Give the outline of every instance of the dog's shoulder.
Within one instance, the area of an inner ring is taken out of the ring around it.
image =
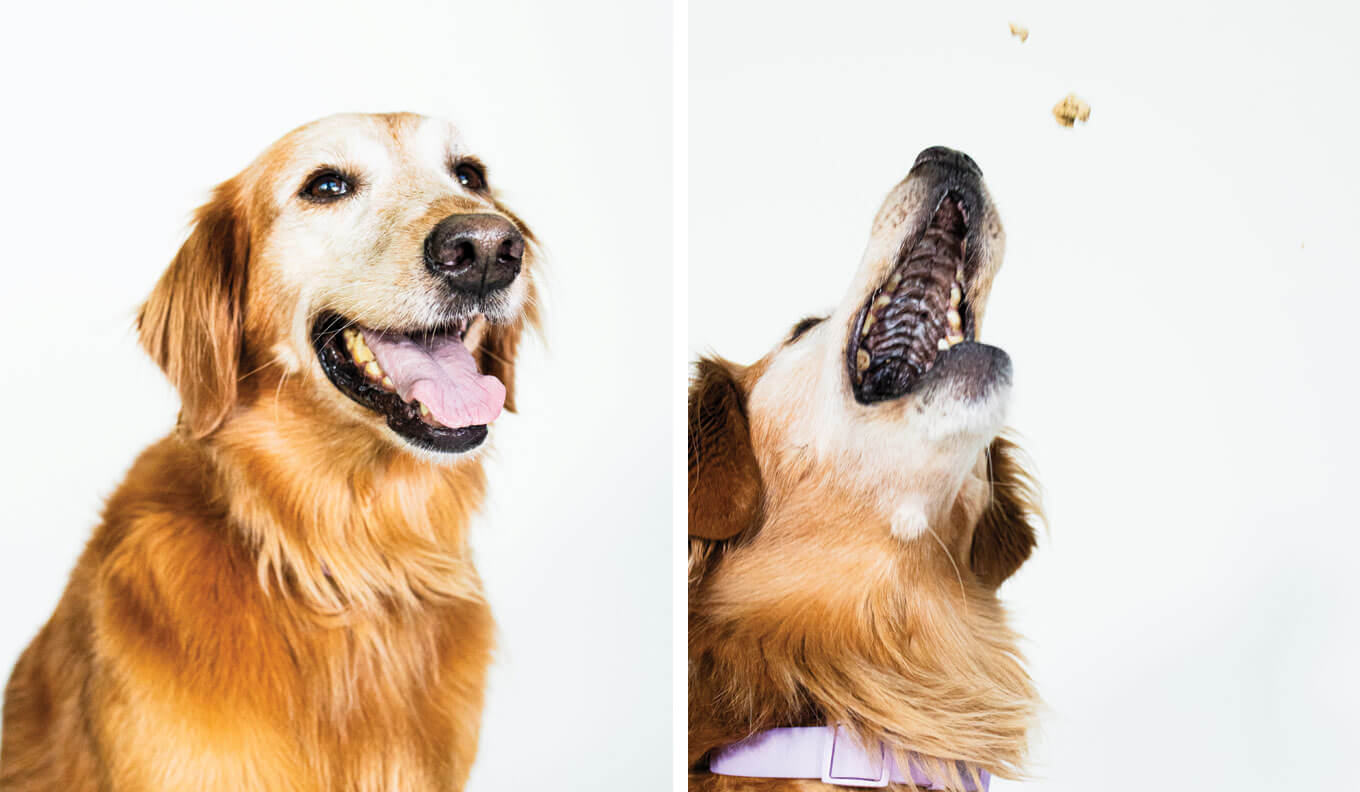
[[[150,446],[140,455],[105,507],[103,519],[87,547],[73,579],[73,588],[83,587],[96,642],[95,653],[103,662],[143,673],[177,672],[181,679],[192,677],[193,660],[230,650],[232,630],[243,629],[261,620],[264,595],[257,582],[245,542],[230,529],[225,507],[212,495],[204,458],[192,444],[172,435]],[[249,633],[257,640],[267,640],[258,622]]]

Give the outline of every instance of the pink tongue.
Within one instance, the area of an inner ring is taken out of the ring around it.
[[[457,428],[490,423],[501,413],[506,394],[504,385],[495,377],[479,374],[473,358],[459,338],[451,334],[441,335],[423,344],[405,335],[362,329],[363,337],[384,371],[393,381],[399,395],[407,402],[417,400],[427,406],[435,420],[447,427]]]

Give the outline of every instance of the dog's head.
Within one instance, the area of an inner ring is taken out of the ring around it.
[[[862,263],[842,301],[829,316],[802,320],[766,357],[747,368],[716,359],[700,360],[690,391],[690,534],[710,541],[757,533],[763,525],[800,523],[786,512],[823,504],[853,504],[853,523],[909,543],[929,531],[967,555],[978,579],[996,586],[1024,561],[1033,546],[1028,485],[1001,433],[1011,381],[1011,364],[1006,352],[978,341],[988,297],[1003,256],[1004,232],[977,165],[964,154],[937,146],[921,153],[905,179],[892,190],[876,217]]]
[[[199,210],[193,231],[139,313],[140,340],[182,395],[181,427],[196,438],[211,434],[247,401],[275,396],[262,383],[298,389],[332,421],[363,424],[387,442],[426,456],[442,457],[477,448],[503,407],[513,409],[514,357],[522,328],[535,320],[535,245],[530,231],[498,199],[483,163],[449,123],[409,114],[332,116],[296,129],[274,144],[243,172],[218,187],[211,201]]]

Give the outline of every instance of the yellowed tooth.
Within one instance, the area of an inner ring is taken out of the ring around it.
[[[940,338],[937,344],[938,351],[944,351],[949,349],[953,345],[945,338]]]
[[[875,316],[871,311],[865,315],[862,325],[861,332],[861,336],[867,336],[869,333],[871,328],[875,321]]]
[[[868,352],[862,348],[857,351],[856,358],[857,370],[861,372],[866,371],[870,363],[870,356]]]
[[[354,362],[361,367],[376,359],[364,340],[362,335],[356,328],[347,328],[343,331],[345,343]]]
[[[957,332],[961,330],[961,317],[958,311],[952,308],[947,311],[946,317],[951,329]]]
[[[363,370],[366,377],[375,382],[380,382],[384,376],[384,373],[376,360],[369,362],[363,366]]]
[[[951,346],[960,343],[964,340],[963,336],[960,334],[952,334],[947,337],[949,342]]]
[[[889,294],[884,293],[879,295],[874,301],[872,307],[874,309],[880,309],[888,306],[891,301],[891,298]]]
[[[395,385],[390,376],[384,375],[381,380],[380,385],[386,390],[392,392],[396,391]]]
[[[417,402],[420,415],[423,417],[431,417],[431,412],[427,406],[422,402]]]
[[[956,268],[955,279],[957,282],[962,283],[965,281],[965,277],[964,270],[962,264]]]
[[[899,286],[901,282],[901,273],[894,271],[891,276],[886,285],[886,289],[889,291],[895,291]]]
[[[956,282],[951,286],[950,301],[950,306],[957,308],[961,303],[962,292],[960,285]]]

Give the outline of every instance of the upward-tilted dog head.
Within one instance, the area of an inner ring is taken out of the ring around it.
[[[994,592],[1032,552],[1036,492],[1001,434],[1012,369],[1005,352],[977,341],[1003,250],[1003,229],[974,162],[959,152],[935,147],[924,151],[878,212],[861,266],[832,314],[799,322],[766,356],[748,367],[710,358],[699,362],[691,387],[689,408],[690,654],[690,761],[703,789],[717,792],[742,786],[705,773],[708,753],[766,728],[844,724],[867,740],[883,740],[903,768],[909,753],[934,758],[936,777],[952,789],[966,788],[960,776],[979,769],[1012,775],[1019,771],[1034,695]]]
[[[865,531],[882,530],[907,543],[931,530],[951,545],[971,539],[973,566],[981,577],[998,583],[1027,557],[1034,538],[1017,494],[1023,487],[1010,455],[1011,446],[999,438],[1011,383],[1011,364],[1006,352],[978,341],[988,297],[1003,256],[1004,232],[976,165],[967,155],[937,146],[921,153],[906,178],[892,190],[876,217],[862,262],[844,297],[829,316],[803,320],[765,357],[748,368],[713,359],[700,361],[690,397],[690,533],[718,541],[778,520],[781,511],[806,507],[813,498],[853,504],[865,518]]]
[[[534,319],[534,245],[531,233],[496,197],[485,167],[451,124],[410,114],[333,116],[301,127],[282,138],[237,176],[218,187],[211,202],[199,211],[194,229],[138,317],[142,342],[181,392],[183,428],[199,438],[216,430],[243,402],[276,395],[251,382],[300,384],[317,409],[334,421],[364,424],[386,442],[435,458],[478,447],[503,406],[513,409],[513,361],[522,327]]]

